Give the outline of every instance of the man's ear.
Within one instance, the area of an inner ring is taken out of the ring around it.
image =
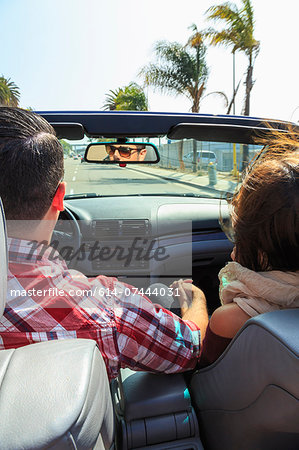
[[[63,211],[64,210],[64,206],[63,201],[65,195],[66,189],[66,182],[62,181],[59,185],[56,192],[52,202],[52,207],[59,211]]]

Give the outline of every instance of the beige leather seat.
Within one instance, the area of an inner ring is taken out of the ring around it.
[[[0,450],[69,449],[109,449],[113,446],[114,429],[113,412],[108,380],[105,365],[95,342],[90,340],[80,339],[76,340],[54,341],[35,344],[20,348],[0,351]],[[5,222],[2,204],[0,199],[0,258],[1,262],[0,279],[0,317],[4,312],[7,284],[7,256]]]

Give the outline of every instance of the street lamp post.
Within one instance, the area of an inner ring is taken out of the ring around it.
[[[233,52],[233,113],[235,116],[235,52]]]
[[[233,177],[238,177],[237,166],[236,149],[236,145],[237,144],[233,143],[233,171],[232,173]],[[233,50],[233,113],[235,116],[235,53]]]

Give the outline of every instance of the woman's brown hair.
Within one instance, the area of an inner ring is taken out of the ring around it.
[[[235,260],[245,267],[257,271],[279,270],[288,271],[294,271],[299,270],[299,136],[290,130],[290,133],[273,133],[272,139],[268,142],[259,156],[248,168],[239,192],[232,199],[232,219],[235,238]]]

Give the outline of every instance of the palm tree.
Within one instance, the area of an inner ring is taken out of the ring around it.
[[[196,28],[197,34],[193,39],[189,39],[188,43],[184,46],[176,42],[158,41],[155,45],[155,51],[157,60],[157,64],[151,63],[141,69],[139,75],[143,78],[146,85],[150,85],[164,93],[176,95],[184,95],[192,101],[191,112],[198,112],[201,98],[205,89],[208,75],[208,71],[205,60],[205,55],[206,49],[204,45],[200,34]]]
[[[206,34],[210,39],[212,45],[223,45],[228,47],[232,47],[232,52],[234,55],[236,51],[243,51],[248,58],[248,64],[245,84],[246,88],[243,115],[249,115],[250,111],[250,96],[253,85],[253,67],[255,60],[260,48],[260,42],[254,38],[254,19],[253,8],[250,0],[242,0],[242,6],[240,9],[233,3],[228,2],[221,5],[216,5],[211,7],[207,10],[208,20],[219,22],[226,24],[226,28],[219,31],[212,29],[207,30]],[[248,165],[249,156],[248,151],[248,145],[243,145],[243,155],[242,170]],[[233,100],[236,94],[236,90],[233,94]]]
[[[221,5],[216,5],[211,7],[207,10],[208,20],[224,23],[226,27],[219,31],[211,28],[207,30],[206,34],[210,39],[211,45],[223,45],[228,47],[232,47],[232,52],[241,51],[245,53],[248,58],[248,65],[245,86],[246,84],[246,91],[243,115],[249,115],[250,111],[250,94],[253,86],[253,82],[252,78],[254,61],[259,51],[260,46],[260,42],[254,38],[254,21],[253,8],[250,0],[242,0],[242,6],[240,9],[233,3],[228,2]]]
[[[148,104],[146,96],[142,88],[136,83],[131,82],[128,86],[124,86],[123,88],[119,88],[115,90],[110,90],[108,95],[106,94],[105,104],[103,106],[103,110],[120,110],[143,111],[148,111]]]
[[[208,70],[206,65],[205,56],[206,50],[201,33],[197,29],[196,25],[192,25],[194,34],[190,37],[186,45],[182,45],[177,42],[158,41],[155,45],[154,49],[156,54],[157,64],[151,63],[141,69],[139,75],[143,78],[146,85],[150,85],[164,93],[176,95],[184,95],[192,102],[191,111],[198,112],[200,107],[200,101],[203,95],[205,89],[208,76]],[[183,141],[180,141],[178,151],[178,157],[180,164],[180,169],[184,171],[183,152]],[[196,171],[196,149],[194,144],[194,161],[193,170]]]
[[[19,89],[14,82],[11,81],[10,78],[6,78],[2,75],[1,77],[0,75],[0,105],[11,106],[18,106],[20,94]]]
[[[121,88],[119,88],[115,90],[109,90],[109,94],[106,94],[105,102],[103,106],[103,110],[116,110],[117,108],[117,99]]]

